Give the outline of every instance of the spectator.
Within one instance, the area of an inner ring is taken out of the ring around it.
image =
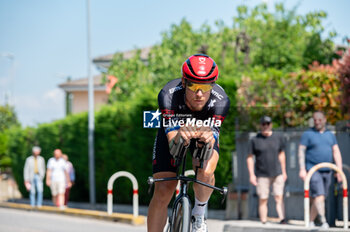
[[[62,158],[62,152],[60,149],[56,149],[55,151],[54,149],[54,157],[50,158],[47,165],[47,169],[46,184],[50,187],[51,191],[53,204],[59,207],[61,208],[59,209],[64,209],[64,197],[66,186],[66,185],[70,187],[71,185],[67,169],[66,161]]]
[[[267,220],[268,209],[267,205],[269,196],[270,186],[273,185],[273,192],[276,205],[276,210],[281,224],[286,224],[283,199],[284,184],[287,178],[285,159],[285,143],[283,137],[277,133],[272,131],[272,122],[271,118],[267,116],[263,116],[260,121],[260,127],[261,131],[250,141],[249,151],[247,159],[247,164],[250,177],[250,183],[257,187],[257,192],[259,199],[259,216],[262,223],[265,224]],[[253,156],[255,156],[256,161],[254,166],[254,161]]]
[[[40,156],[41,150],[41,148],[35,145],[32,149],[32,155],[27,158],[25,162],[24,169],[24,176],[25,186],[28,192],[29,190],[30,192],[30,203],[32,207],[34,207],[36,202],[38,208],[42,206],[43,196],[43,181],[45,174],[45,162],[44,157]],[[35,196],[37,192],[37,201],[35,201]]]
[[[326,129],[326,118],[323,112],[315,112],[313,115],[314,127],[304,132],[301,138],[298,155],[299,157],[299,168],[300,166],[299,176],[304,181],[308,171],[314,166],[319,163],[326,162],[333,162],[333,159],[340,170],[342,170],[342,158],[335,136],[330,131]],[[315,227],[314,221],[319,213],[322,224],[321,227],[327,229],[329,226],[325,217],[325,199],[327,196],[329,187],[331,182],[332,173],[331,169],[323,168],[315,172],[310,179],[310,194],[311,200],[310,227]],[[341,182],[341,176],[337,174],[338,181]]]
[[[72,164],[69,160],[68,155],[64,154],[63,154],[62,158],[66,161],[67,169],[70,178],[71,184],[71,186],[66,185],[64,205],[67,206],[67,205],[69,198],[70,190],[74,183],[75,179],[75,172],[74,168]]]

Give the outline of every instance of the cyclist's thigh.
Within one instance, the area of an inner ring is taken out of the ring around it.
[[[154,144],[153,153],[153,162],[152,160],[153,168],[153,174],[155,174],[159,172],[174,172],[175,174],[176,170],[175,161],[169,151],[169,146],[168,141],[163,128],[159,128]]]
[[[215,150],[213,150],[213,154],[208,160],[204,161],[203,165],[203,169],[198,169],[198,174],[201,175],[201,173],[205,173],[210,175],[214,173],[217,166],[218,161],[219,159],[219,155],[217,151]],[[198,159],[193,159],[193,167],[195,170],[195,167],[199,165],[199,163]]]
[[[174,193],[177,183],[177,181],[175,180],[173,181],[168,181],[156,182],[155,185],[155,190],[154,194],[159,196],[168,198],[169,197],[171,198],[173,193]],[[176,175],[176,173],[172,172],[157,172],[159,173],[155,173],[153,176],[155,179],[171,177],[175,177]]]

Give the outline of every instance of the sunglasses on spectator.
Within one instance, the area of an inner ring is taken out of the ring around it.
[[[209,91],[213,88],[213,84],[203,84],[191,82],[187,81],[186,83],[186,87],[192,91],[196,93],[199,89],[200,90],[204,93],[208,92]]]
[[[262,126],[270,125],[272,123],[268,122],[264,122],[266,123],[261,123]]]

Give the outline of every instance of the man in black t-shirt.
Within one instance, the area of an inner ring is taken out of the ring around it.
[[[259,216],[262,223],[265,224],[267,219],[267,205],[269,194],[270,186],[273,185],[273,191],[276,204],[276,210],[281,224],[286,224],[283,200],[283,196],[284,184],[287,178],[285,159],[285,143],[283,137],[277,133],[272,131],[272,122],[271,118],[267,116],[263,116],[260,121],[261,132],[258,133],[250,142],[247,160],[247,164],[250,177],[250,183],[257,187],[257,193],[259,197]],[[255,166],[254,161],[253,156],[255,156]]]

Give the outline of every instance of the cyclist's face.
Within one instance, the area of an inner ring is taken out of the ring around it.
[[[196,91],[191,90],[190,88],[185,85],[186,86],[185,90],[186,92],[185,97],[186,95],[186,103],[189,108],[193,111],[201,111],[207,102],[210,96],[211,91],[204,91],[206,90],[199,89]]]

